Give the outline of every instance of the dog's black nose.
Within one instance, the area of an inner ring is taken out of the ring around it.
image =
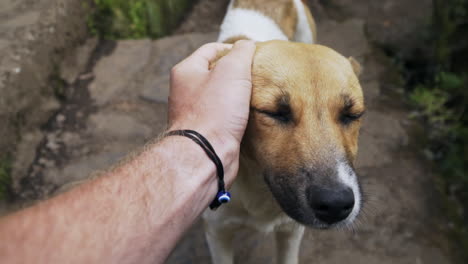
[[[353,209],[355,200],[353,192],[351,188],[344,186],[339,186],[332,189],[327,189],[322,187],[316,186],[312,186],[307,189],[307,195],[308,201],[315,214],[318,219],[328,224],[336,223],[346,218],[350,214]]]

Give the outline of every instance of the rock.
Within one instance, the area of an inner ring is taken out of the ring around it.
[[[84,180],[92,176],[92,174],[107,168],[113,164],[114,164],[126,154],[126,152],[105,152],[99,154],[93,155],[76,160],[74,162],[67,165],[63,168],[53,168],[49,170],[44,171],[45,175],[44,180],[48,185],[58,186],[62,186],[68,183],[72,183],[78,181]]]
[[[202,45],[206,43],[214,41],[216,38],[216,33],[210,33],[206,34],[189,34],[165,38],[158,40],[153,43],[153,48],[156,52],[157,55],[153,61],[148,65],[146,73],[143,80],[143,87],[140,95],[143,99],[158,103],[166,103],[169,93],[170,71],[172,67],[185,58]]]
[[[51,133],[47,135],[46,140],[46,147],[53,152],[54,152],[58,151],[60,147],[59,140],[57,135],[53,133]]]
[[[329,16],[337,20],[342,21],[351,18],[357,18],[365,20],[365,30],[370,41],[386,47],[391,48],[404,56],[411,55],[414,49],[421,48],[421,39],[427,37],[426,35],[432,14],[432,0],[409,1],[405,0],[384,0],[380,1],[358,0],[331,0],[329,1],[320,1]],[[314,2],[317,0],[309,0],[309,2]],[[321,24],[318,25],[320,30]]]
[[[139,122],[133,117],[129,115],[117,113],[109,112],[104,112],[102,113],[98,113],[91,116],[89,118],[87,125],[90,134],[97,138],[108,140],[122,140],[143,139],[148,138],[151,133],[151,129],[147,126]]]
[[[217,36],[216,33],[210,32],[212,33],[202,34],[196,33],[163,38],[158,40],[153,43],[153,46],[155,50],[157,55],[149,68],[154,70],[152,71],[161,74],[168,74],[173,66],[185,58],[202,45],[206,43],[215,41]]]
[[[39,164],[47,168],[53,167],[55,166],[55,162],[53,160],[49,160],[44,158],[40,158],[38,161]]]
[[[218,31],[223,19],[226,12],[229,0],[203,0],[205,1],[200,1],[194,6],[192,11],[175,32],[175,34],[185,34],[195,32],[204,32],[202,33]]]
[[[17,147],[17,154],[14,161],[12,170],[13,188],[18,191],[20,187],[19,182],[27,173],[30,166],[34,160],[36,156],[36,150],[35,146],[39,145],[39,144],[43,138],[43,134],[38,130],[35,130],[28,133],[24,134],[22,139],[20,143]]]
[[[136,74],[142,71],[149,61],[152,56],[151,51],[151,40],[127,40],[127,41],[119,41],[112,56],[105,57],[98,62],[92,71],[96,77],[89,86],[89,90],[91,97],[97,105],[102,105],[110,101],[112,98],[130,87],[131,82],[136,78]]]
[[[22,27],[34,25],[39,20],[40,12],[38,11],[31,11],[23,13],[22,14],[13,18],[8,20],[5,24],[1,25],[4,27],[9,27],[13,28],[18,27]],[[29,34],[31,34],[30,31]]]
[[[318,28],[318,40],[320,44],[330,47],[334,49],[346,57],[352,56],[358,59],[361,63],[364,55],[370,52],[370,47],[365,37],[364,28],[365,21],[360,19],[351,19],[341,23],[330,20],[323,23]]]
[[[60,77],[64,80],[69,84],[72,84],[80,74],[84,71],[95,48],[98,43],[98,39],[95,37],[87,40],[82,46],[78,47],[75,51],[68,54],[66,56],[62,62],[60,68]]]
[[[367,106],[376,102],[378,98],[381,93],[380,88],[380,84],[377,80],[373,80],[368,82],[362,82],[361,80],[361,84],[364,94],[365,102]]]
[[[19,0],[1,0],[0,5],[0,119],[2,121],[2,128],[0,128],[0,148],[4,154],[15,154],[22,133],[29,133],[45,123],[50,117],[49,107],[43,108],[43,105],[54,99],[53,88],[49,84],[49,76],[55,72],[57,63],[62,59],[64,48],[71,50],[85,37],[87,25],[83,22],[83,18],[86,13],[84,5],[80,2],[69,0],[43,0],[39,1]],[[50,27],[54,27],[54,32],[50,32]]]
[[[52,98],[47,98],[42,101],[39,107],[39,110],[45,114],[43,115],[48,117],[50,116],[60,108],[60,102],[54,97],[50,97]]]
[[[56,117],[56,121],[60,124],[62,124],[66,119],[65,115],[61,114],[58,114]]]
[[[358,168],[383,166],[390,163],[395,159],[393,151],[402,146],[406,145],[408,138],[408,134],[403,128],[398,118],[391,116],[384,112],[378,112],[374,110],[366,113],[361,131],[359,146],[359,153],[357,158],[356,165]]]
[[[81,142],[81,138],[79,134],[66,131],[68,132],[63,132],[61,136],[61,141],[67,145],[68,147],[73,146],[79,146],[77,145]]]
[[[167,103],[168,97],[169,95],[170,77],[169,75],[161,76],[152,76],[152,75],[145,79],[143,85],[143,89],[141,93],[141,97],[146,100],[157,103]]]

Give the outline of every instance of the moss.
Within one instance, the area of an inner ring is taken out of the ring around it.
[[[167,35],[180,21],[188,10],[196,1],[182,0],[94,0],[95,10],[88,20],[88,25],[92,33],[101,37],[111,39],[146,38],[158,38]]]

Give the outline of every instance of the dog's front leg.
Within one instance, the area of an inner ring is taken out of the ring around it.
[[[304,226],[294,224],[281,227],[275,231],[276,244],[277,250],[277,264],[299,264],[299,253],[300,245],[304,232]]]
[[[232,242],[234,234],[234,230],[229,228],[223,227],[217,227],[205,222],[205,234],[208,244],[209,248],[212,258],[213,264],[233,264],[233,253]]]

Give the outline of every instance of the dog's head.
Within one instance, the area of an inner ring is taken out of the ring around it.
[[[249,124],[242,145],[242,154],[257,163],[268,186],[279,204],[288,215],[301,223],[318,228],[324,228],[351,223],[359,213],[362,202],[360,186],[353,165],[357,151],[358,138],[364,106],[363,94],[357,76],[360,70],[359,64],[352,59],[347,59],[331,49],[323,46],[279,41],[271,41],[258,44],[252,70],[253,91]]]

